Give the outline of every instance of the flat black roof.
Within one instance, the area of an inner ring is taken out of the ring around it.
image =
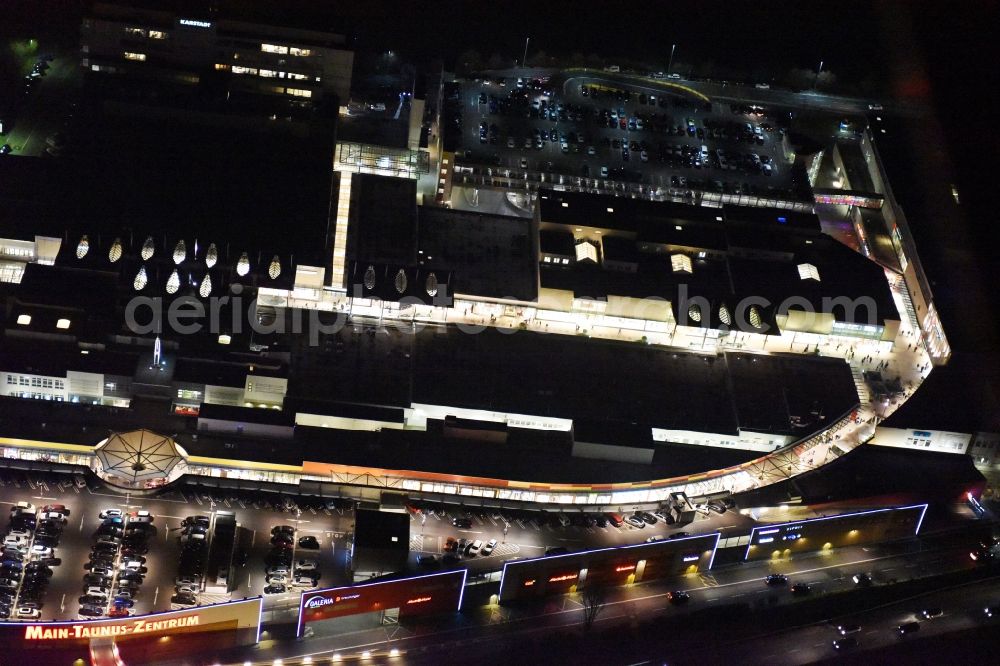
[[[486,297],[531,301],[537,299],[538,281],[538,260],[531,219],[495,215],[451,209],[422,206],[419,210],[418,222],[417,261],[422,264],[446,268],[452,275],[451,292]]]
[[[361,262],[412,265],[416,263],[417,238],[416,219],[416,180],[366,174],[353,174],[351,182],[351,190],[347,247],[347,258]]]

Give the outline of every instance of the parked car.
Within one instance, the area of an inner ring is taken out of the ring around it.
[[[492,553],[495,548],[497,544],[497,539],[492,539],[486,543],[481,550],[480,554],[483,556],[488,556]]]
[[[298,547],[306,549],[319,549],[320,545],[316,537],[311,535],[304,536],[298,539]]]

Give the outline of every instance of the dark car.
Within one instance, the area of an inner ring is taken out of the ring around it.
[[[422,555],[417,558],[417,562],[419,566],[431,567],[436,566],[441,563],[435,555]]]
[[[453,526],[461,528],[467,529],[472,527],[472,520],[469,518],[454,518],[452,522]]]
[[[924,609],[921,613],[922,616],[927,619],[931,619],[941,617],[943,614],[943,609],[936,607]]]
[[[295,530],[294,526],[286,525],[279,525],[272,528],[271,533],[272,536],[276,536],[280,534],[286,534],[290,536],[294,534]]]
[[[195,595],[191,593],[185,592],[183,593],[178,593],[174,595],[170,599],[172,603],[184,605],[197,605],[197,599]]]
[[[904,623],[897,627],[897,632],[900,636],[904,636],[919,631],[920,627],[919,622],[915,621]]]
[[[98,596],[90,595],[83,595],[78,598],[79,604],[84,605],[96,605],[103,604],[106,600]]]
[[[853,576],[853,581],[856,585],[863,586],[871,586],[873,581],[870,575],[866,573],[859,573]]]
[[[787,584],[788,580],[787,576],[780,574],[769,574],[764,580],[765,583],[770,586],[779,586]]]
[[[673,591],[668,594],[668,599],[671,604],[678,605],[687,604],[690,600],[690,595],[683,591]]]
[[[310,535],[301,537],[298,541],[298,545],[300,548],[311,549],[319,549],[320,545],[318,541],[315,536]]]
[[[837,639],[832,642],[833,647],[835,650],[842,651],[857,648],[858,646],[858,641],[856,637],[852,636],[848,636],[843,638]]]
[[[78,614],[85,617],[103,617],[104,615],[103,607],[95,606],[82,606],[79,610]]]
[[[282,584],[274,584],[264,587],[264,594],[277,594],[286,593],[287,589],[286,585]]]
[[[545,552],[545,556],[565,555],[569,552],[567,548],[563,547],[554,547],[546,550]]]
[[[802,596],[810,594],[811,588],[808,584],[802,583],[798,583],[791,586],[791,592],[796,595]]]
[[[12,149],[10,145],[6,143],[4,143],[0,148],[0,154],[8,154],[12,152]]]

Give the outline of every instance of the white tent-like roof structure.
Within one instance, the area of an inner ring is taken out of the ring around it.
[[[171,482],[183,475],[187,469],[187,453],[172,438],[144,429],[121,433],[114,433],[95,447],[95,474],[110,484],[130,488],[149,488],[161,486]]]

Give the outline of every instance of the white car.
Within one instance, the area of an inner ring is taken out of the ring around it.
[[[483,546],[483,542],[477,539],[472,543],[468,546],[466,552],[470,555],[474,555],[478,553]]]
[[[129,523],[144,523],[148,524],[153,522],[155,517],[149,511],[142,510],[131,513],[129,517]]]
[[[489,556],[493,551],[497,544],[497,539],[492,539],[483,547],[480,554],[483,556]]]
[[[38,520],[41,521],[45,520],[55,522],[62,524],[65,524],[67,521],[66,517],[60,512],[43,512],[38,514]]]
[[[11,518],[22,513],[35,513],[36,509],[32,503],[24,501],[20,501],[11,507]]]
[[[31,547],[30,554],[32,558],[48,558],[53,556],[53,549],[50,547],[38,544],[36,544]]]
[[[17,619],[39,619],[41,616],[41,612],[39,609],[30,607],[18,607],[16,614]]]
[[[286,584],[288,581],[288,577],[284,575],[280,574],[273,574],[273,573],[266,576],[266,583],[269,585],[282,584]]]
[[[9,530],[8,535],[26,540],[30,539],[31,535],[31,531],[24,528],[15,528]]]
[[[85,592],[85,596],[94,596],[102,598],[107,598],[108,594],[106,588],[99,586],[88,586]]]
[[[298,561],[295,566],[296,570],[303,571],[315,571],[317,568],[316,562],[312,560],[303,559]],[[278,573],[277,569],[271,573]]]
[[[191,585],[176,585],[175,589],[177,593],[183,593],[198,594],[199,590],[195,586]]]
[[[104,510],[100,512],[99,517],[102,520],[115,517],[119,518],[123,517],[124,513],[123,510],[115,508],[110,508]]]

